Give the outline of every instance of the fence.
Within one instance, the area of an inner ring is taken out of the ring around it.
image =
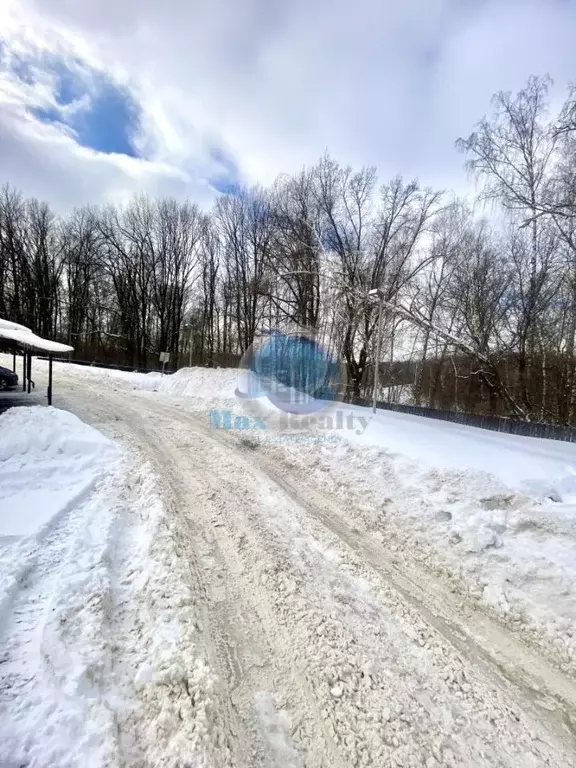
[[[377,402],[377,408],[402,413],[447,421],[455,423],[494,431],[523,436],[543,438],[569,442],[576,442],[576,428],[569,425],[553,424],[548,423],[520,421],[502,417],[495,417],[443,410],[438,410],[421,406],[396,404],[385,402]],[[355,399],[355,404],[368,406],[372,403],[364,399]]]

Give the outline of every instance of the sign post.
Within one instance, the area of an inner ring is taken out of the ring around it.
[[[165,364],[170,361],[170,354],[167,352],[161,352],[160,355],[160,361],[162,364],[162,376],[164,375],[165,369]]]

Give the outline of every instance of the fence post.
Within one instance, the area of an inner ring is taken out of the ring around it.
[[[52,405],[52,387],[53,365],[53,357],[50,353],[49,358],[49,369],[48,388],[47,392],[48,406]]]

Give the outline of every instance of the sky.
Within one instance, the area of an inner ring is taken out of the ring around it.
[[[271,183],[279,174],[294,172],[315,162],[327,149],[342,164],[377,165],[381,182],[399,173],[428,185],[463,193],[471,188],[454,140],[469,133],[490,108],[490,97],[498,90],[518,91],[531,74],[550,74],[554,81],[553,101],[561,100],[568,83],[576,80],[576,2],[569,0],[332,0],[0,0],[0,184],[8,182],[64,212],[84,203],[123,202],[136,193],[188,197],[207,209],[218,194],[246,185]]]

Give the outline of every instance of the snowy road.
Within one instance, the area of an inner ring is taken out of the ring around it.
[[[301,767],[480,765],[509,766],[576,766],[576,683],[514,633],[450,590],[446,582],[412,558],[408,547],[388,548],[355,525],[355,505],[344,508],[332,491],[329,474],[321,484],[281,455],[225,432],[209,428],[207,416],[192,412],[183,401],[58,371],[58,403],[125,445],[131,456],[131,474],[110,479],[106,498],[115,500],[104,558],[97,559],[94,622],[73,625],[82,638],[62,632],[70,617],[56,615],[38,638],[38,616],[57,587],[57,564],[81,556],[69,543],[75,526],[88,526],[97,544],[97,507],[58,521],[12,604],[2,640],[9,666],[26,645],[29,653],[60,650],[53,683],[75,700],[84,697],[87,708],[66,719],[65,737],[82,741],[79,762],[42,762],[42,755],[13,765],[73,765]],[[22,716],[22,697],[32,709],[33,689],[20,671],[21,679],[0,690],[3,719]],[[81,685],[70,679],[66,658],[79,646],[96,654]],[[157,522],[153,541],[146,544],[144,503]],[[143,554],[156,559],[158,567],[142,573]],[[98,752],[85,720],[92,721],[100,739]],[[58,642],[47,643],[46,631],[58,624]]]

